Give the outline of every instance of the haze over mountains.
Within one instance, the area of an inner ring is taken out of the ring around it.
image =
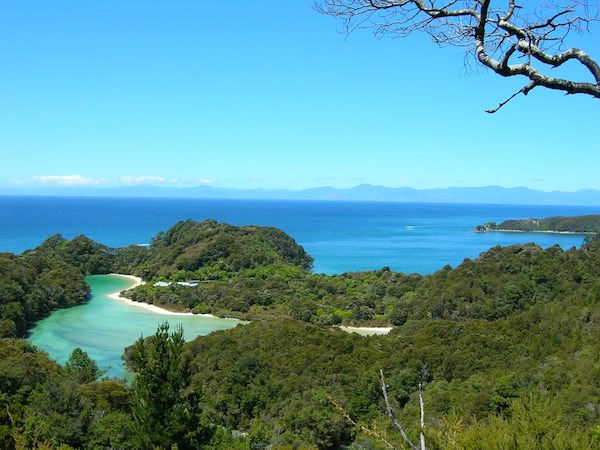
[[[394,188],[365,184],[349,188],[319,187],[301,190],[271,189],[238,189],[207,186],[185,187],[171,187],[146,185],[114,187],[76,187],[52,186],[21,188],[0,188],[0,195],[86,196],[121,197],[201,198],[228,199],[307,200],[354,201],[415,202],[444,203],[530,204],[567,205],[600,205],[600,191],[589,189],[571,192],[561,191],[545,192],[524,187],[508,188],[497,186],[473,187],[458,187],[427,189],[417,189],[406,187]]]

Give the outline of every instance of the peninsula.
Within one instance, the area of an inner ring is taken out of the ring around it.
[[[482,225],[478,225],[474,230],[476,232],[492,232],[496,231],[503,232],[533,232],[554,233],[577,234],[594,234],[600,232],[600,215],[586,215],[584,216],[557,216],[546,218],[512,219],[504,221],[498,225],[496,222],[489,222]]]

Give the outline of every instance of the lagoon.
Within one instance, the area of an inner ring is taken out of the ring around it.
[[[186,341],[219,330],[236,327],[240,322],[235,320],[197,316],[172,316],[159,314],[109,298],[109,294],[126,289],[132,285],[132,280],[114,275],[93,275],[86,278],[92,290],[92,296],[87,303],[70,308],[55,311],[48,317],[38,322],[31,330],[28,338],[32,343],[48,353],[50,357],[63,365],[73,349],[79,347],[86,351],[98,364],[100,368],[107,371],[106,376],[128,378],[128,374],[121,359],[125,347],[134,343],[141,335],[146,336],[153,334],[160,323],[167,321],[172,326],[183,325]]]

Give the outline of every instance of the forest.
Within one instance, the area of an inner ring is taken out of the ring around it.
[[[203,252],[194,254],[187,246],[186,259],[172,255],[162,275],[124,294],[132,299],[164,307],[250,320],[294,319],[331,325],[341,324],[364,325],[400,325],[410,319],[478,319],[495,320],[526,310],[536,303],[546,303],[585,288],[589,280],[599,276],[597,254],[588,250],[596,245],[590,243],[583,249],[564,250],[558,246],[544,249],[534,244],[495,247],[484,253],[476,260],[467,259],[456,268],[446,266],[432,275],[404,274],[385,268],[377,271],[346,273],[338,275],[314,274],[307,270],[309,256],[303,257],[301,265],[279,260],[274,263],[256,264],[257,253],[243,264],[238,263],[234,271],[222,256],[213,257],[220,249],[213,249],[212,241],[205,245],[194,244]],[[167,286],[154,286],[157,280],[190,280],[201,280],[196,289],[174,284]],[[160,250],[150,247],[150,252],[158,255],[178,251],[173,243],[160,241]],[[133,272],[147,276],[146,262]],[[171,236],[177,235],[180,229],[176,226],[166,233]],[[233,254],[227,253],[226,258],[231,259]],[[204,252],[211,252],[208,260]],[[294,253],[300,252],[294,244]]]
[[[600,238],[590,237],[580,249],[542,248],[532,244],[493,248],[476,258],[426,276],[398,274],[387,268],[377,271],[326,276],[310,273],[311,257],[288,236],[279,230],[185,221],[156,237],[149,248],[111,249],[81,236],[71,241],[55,236],[23,255],[2,254],[0,268],[0,301],[3,337],[0,347],[0,448],[217,448],[248,449],[271,448],[409,448],[387,416],[378,371],[383,370],[391,405],[412,442],[419,442],[419,392],[423,393],[425,408],[425,435],[429,448],[445,449],[534,448],[570,449],[600,448]],[[52,310],[84,302],[88,295],[84,279],[85,274],[119,272],[143,275],[149,283],[130,292],[158,304],[168,301],[181,308],[242,313],[253,322],[184,343],[181,330],[160,326],[154,336],[129,344],[123,355],[135,376],[132,383],[106,378],[84,352],[76,348],[63,368],[21,338],[29,325]],[[341,323],[392,323],[395,329],[386,336],[362,337],[330,326]],[[157,288],[151,280],[200,279],[198,287]]]

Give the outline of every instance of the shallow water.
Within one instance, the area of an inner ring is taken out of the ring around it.
[[[50,316],[38,322],[30,333],[29,340],[35,345],[47,352],[52,359],[64,365],[73,348],[79,347],[86,351],[110,377],[128,377],[121,358],[125,347],[135,342],[141,335],[146,336],[153,334],[160,323],[168,321],[172,328],[177,325],[183,325],[186,340],[218,330],[228,329],[236,326],[239,321],[198,316],[172,316],[159,314],[109,298],[108,294],[125,289],[131,285],[131,281],[125,278],[112,275],[96,275],[85,278],[92,288],[92,298],[85,304],[53,312]]]

